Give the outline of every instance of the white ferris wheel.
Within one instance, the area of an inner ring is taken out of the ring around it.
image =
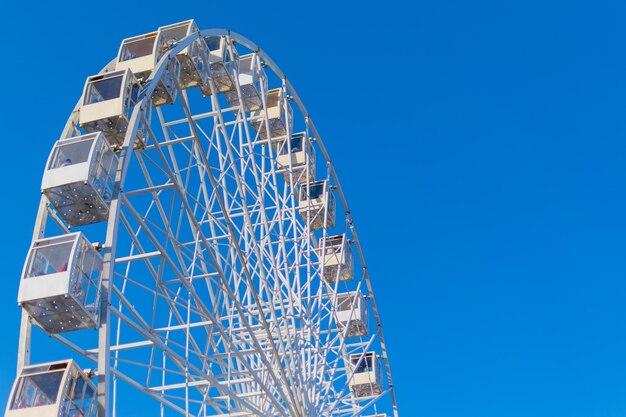
[[[314,124],[290,82],[265,52],[241,35],[224,30],[199,30],[193,20],[159,28],[154,32],[123,40],[117,57],[86,82],[82,95],[52,150],[43,174],[41,199],[32,242],[23,268],[18,298],[22,311],[16,379],[7,404],[5,417],[227,416],[302,417],[361,416],[398,417],[387,352],[367,269],[354,224],[333,166]]]

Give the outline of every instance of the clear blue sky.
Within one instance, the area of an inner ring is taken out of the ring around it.
[[[193,17],[201,28],[226,27],[245,35],[266,49],[290,78],[314,118],[341,178],[367,257],[388,343],[401,415],[405,417],[614,417],[626,415],[626,5],[621,1],[419,1],[410,6],[408,1],[393,0],[382,2],[224,2],[66,2],[62,5],[21,3],[3,7],[0,29],[5,60],[1,64],[4,198],[2,203],[4,284],[0,293],[0,307],[5,333],[0,349],[0,405],[5,401],[13,378],[19,321],[16,299],[19,276],[32,231],[44,163],[81,91],[85,78],[96,72],[116,54],[121,39]]]

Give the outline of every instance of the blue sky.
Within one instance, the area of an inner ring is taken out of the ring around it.
[[[458,1],[392,2],[189,2],[145,2],[136,7],[127,2],[42,4],[24,2],[4,8],[0,20],[5,58],[0,68],[3,84],[4,189],[2,258],[6,273],[0,299],[5,335],[0,351],[0,403],[4,401],[13,380],[19,320],[16,298],[19,275],[32,232],[44,163],[82,89],[85,78],[96,72],[116,54],[121,39],[193,17],[201,28],[226,27],[245,35],[265,49],[288,75],[316,122],[344,187],[367,258],[385,330],[401,416],[445,417],[460,416],[609,417],[626,415],[626,192],[626,53],[626,5],[622,2]]]

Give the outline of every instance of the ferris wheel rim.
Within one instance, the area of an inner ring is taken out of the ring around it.
[[[160,80],[167,68],[168,63],[181,51],[200,37],[215,36],[226,36],[257,54],[285,84],[285,88],[307,121],[325,160],[326,165],[342,204],[346,217],[346,223],[350,229],[357,252],[361,262],[365,282],[368,288],[369,297],[376,322],[376,329],[379,339],[385,366],[385,372],[394,413],[397,417],[397,408],[386,345],[366,263],[351,213],[348,207],[344,192],[328,153],[311,117],[290,81],[265,51],[242,35],[225,29],[210,29],[191,34],[182,40],[162,56],[148,80],[148,84],[143,93],[143,98],[134,107],[128,129],[125,136],[116,182],[121,189],[112,203],[106,237],[106,246],[109,257],[107,261],[111,270],[109,279],[112,279],[112,268],[114,264],[120,211],[123,198],[123,189],[133,149],[132,144],[139,128],[140,120],[148,107],[148,102],[156,86],[156,81]],[[62,137],[69,137],[75,128],[82,97],[68,119]],[[40,225],[35,227],[34,238],[40,237],[42,233]],[[109,72],[115,59],[100,72]],[[42,202],[40,206],[40,214],[44,211],[45,199],[42,195]],[[106,359],[107,364],[111,361]]]

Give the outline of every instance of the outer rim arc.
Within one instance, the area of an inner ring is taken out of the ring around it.
[[[183,39],[162,56],[149,78],[149,83],[142,92],[142,98],[133,110],[128,130],[125,136],[124,143],[116,176],[116,183],[120,189],[114,194],[114,201],[120,202],[120,191],[122,191],[132,149],[130,145],[134,139],[138,126],[138,119],[145,109],[156,84],[151,80],[160,79],[170,60],[200,36],[229,36],[232,40],[257,53],[280,79],[284,82],[286,89],[297,105],[312,132],[321,151],[342,205],[362,267],[363,273],[376,323],[376,331],[379,335],[382,355],[389,387],[389,393],[394,416],[398,417],[398,411],[387,351],[378,310],[367,267],[354,222],[338,177],[327,150],[310,114],[307,110],[292,84],[272,58],[259,46],[244,36],[226,29],[207,29],[190,35]],[[115,252],[120,205],[112,203],[106,237],[108,262],[104,259],[109,268],[103,276],[109,275],[108,279],[111,280],[113,256]],[[23,311],[20,335],[20,348],[18,352],[18,369],[29,362],[30,348],[24,339],[30,338],[30,325],[28,315]],[[33,241],[42,237],[46,226],[48,203],[46,197],[42,194],[33,233]],[[69,117],[60,137],[63,138],[71,136],[77,125],[82,99],[82,94]],[[106,73],[114,69],[115,57],[98,74]],[[108,307],[111,291],[108,300],[102,303],[104,316],[108,319]],[[98,386],[108,386],[108,373],[105,380],[99,381]]]
[[[226,32],[238,42],[257,53],[265,60],[267,65],[274,71],[276,75],[284,81],[289,92],[298,106],[304,117],[308,119],[309,125],[313,133],[325,159],[346,215],[346,220],[349,225],[360,260],[368,289],[369,296],[376,321],[377,329],[379,333],[381,348],[384,359],[394,414],[397,417],[398,414],[389,361],[381,323],[367,266],[350,210],[349,210],[346,198],[328,152],[310,114],[307,110],[293,85],[267,53],[255,43],[240,34],[226,30]],[[201,31],[202,35],[206,37],[205,32],[212,32],[210,31]]]

